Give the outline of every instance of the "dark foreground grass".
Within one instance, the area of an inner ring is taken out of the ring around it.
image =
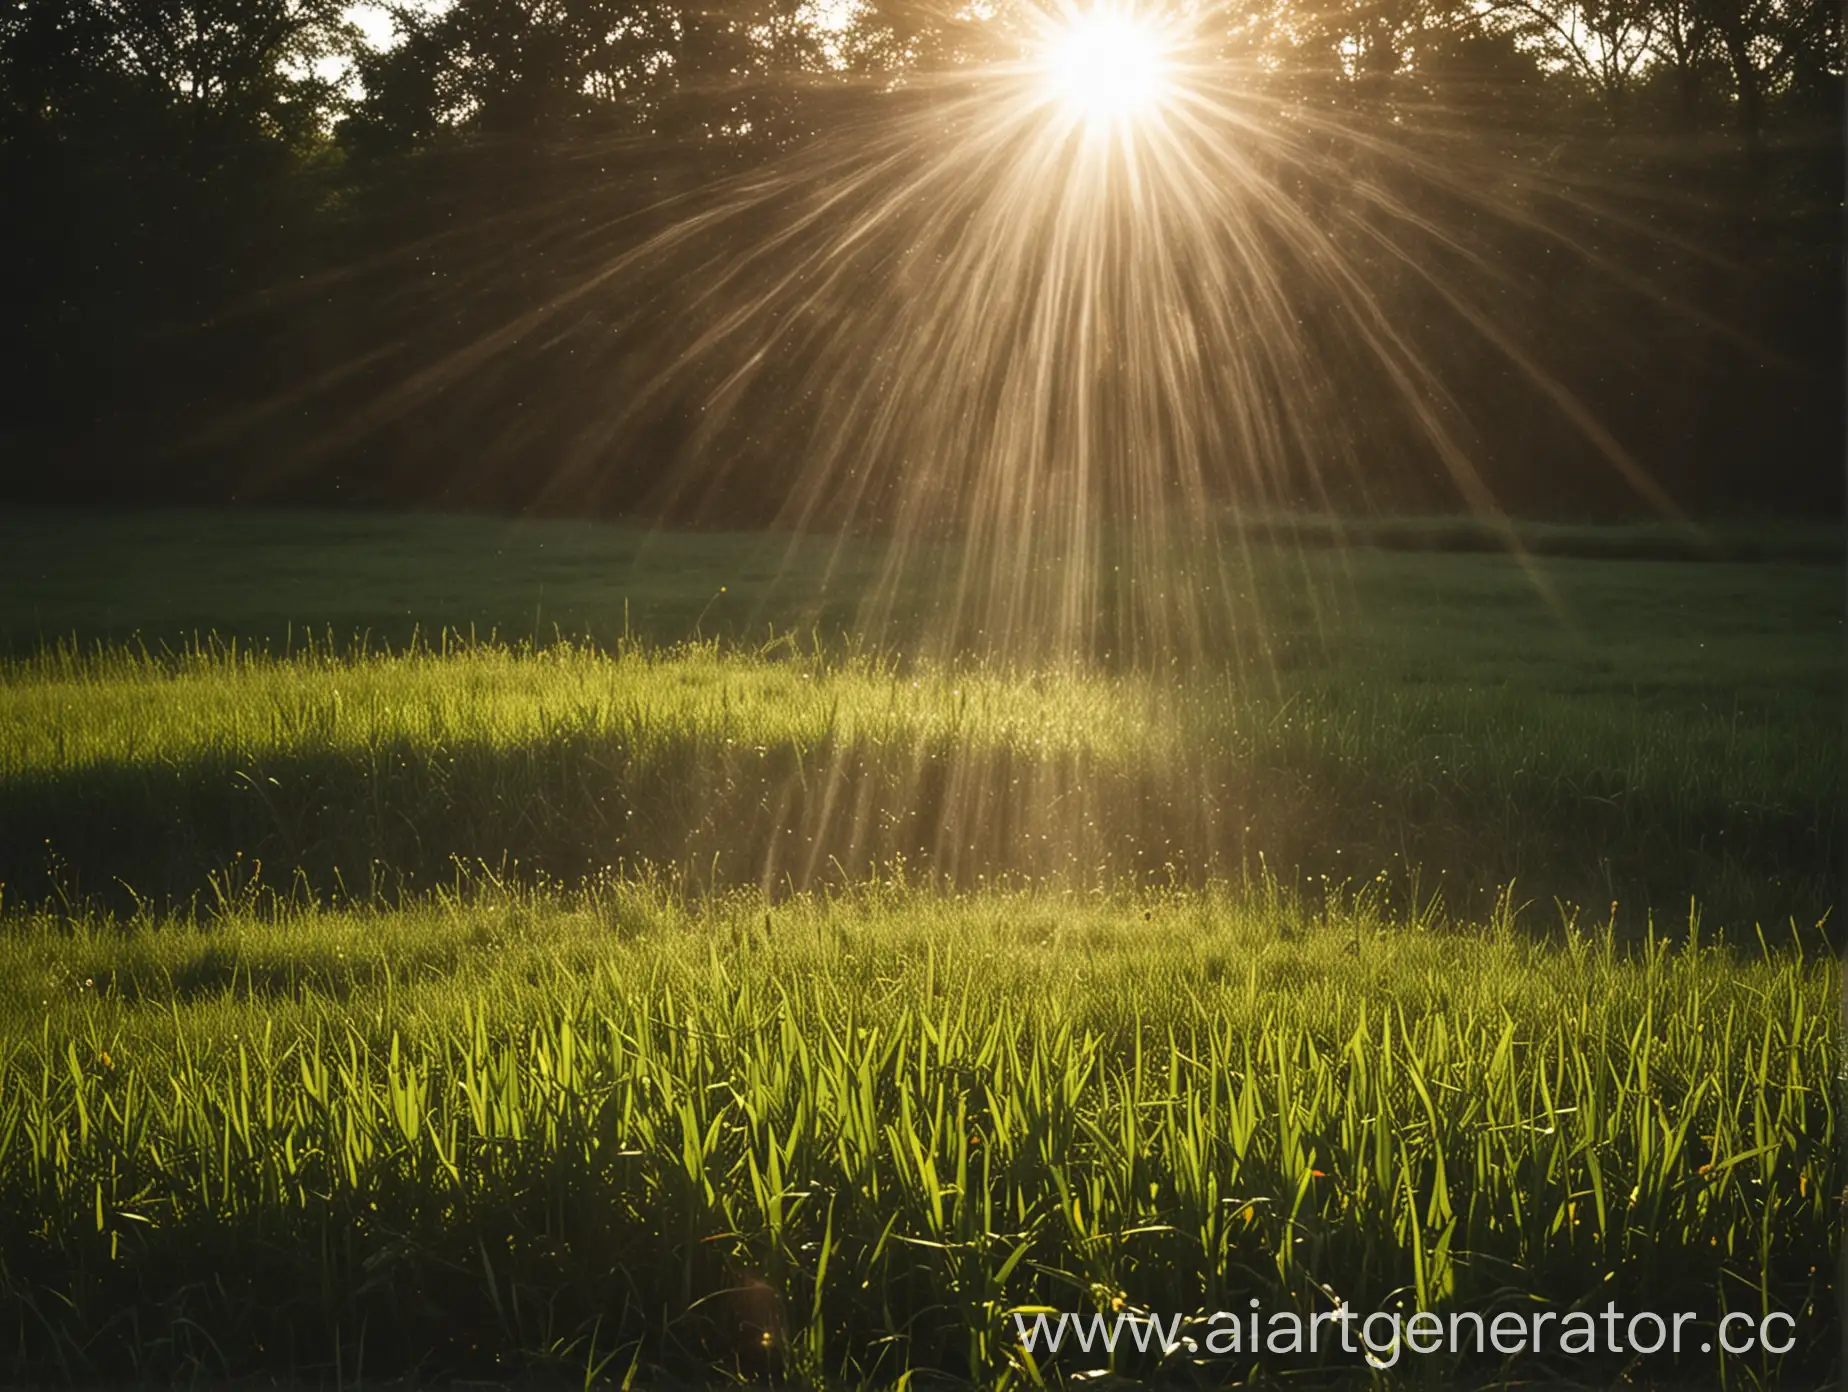
[[[782,1376],[809,1385],[890,1385],[931,1370],[983,1386],[1032,1381],[1007,1312],[1023,1308],[1171,1313],[1408,1307],[1477,1312],[1696,1311],[1682,1357],[1409,1357],[1380,1383],[1446,1387],[1484,1381],[1821,1386],[1834,1351],[1836,971],[1832,958],[1709,947],[1685,932],[1626,948],[1593,927],[1546,947],[1507,924],[1385,919],[1365,900],[1312,912],[1273,888],[1131,897],[1034,893],[948,898],[888,884],[774,904],[750,893],[691,903],[634,882],[535,896],[477,882],[464,894],[395,909],[113,923],[15,915],[0,944],[0,1379],[441,1378]],[[1067,1351],[1037,1367],[1047,1379],[1105,1365],[1148,1378],[1367,1377],[1351,1355],[1085,1356]],[[1787,1355],[1696,1353],[1730,1310],[1793,1314],[1797,1339]]]

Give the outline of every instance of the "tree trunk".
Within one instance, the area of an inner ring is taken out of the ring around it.
[[[1756,145],[1762,126],[1762,96],[1759,76],[1751,58],[1743,15],[1737,8],[1729,6],[1722,16],[1719,27],[1734,77],[1739,106],[1740,125],[1749,145]]]

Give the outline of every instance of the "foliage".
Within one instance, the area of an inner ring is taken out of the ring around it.
[[[24,0],[0,12],[0,274],[25,368],[5,383],[3,493],[15,497],[299,497],[630,510],[652,497],[731,365],[719,360],[598,452],[585,404],[628,396],[698,334],[698,273],[661,267],[560,339],[559,358],[509,364],[490,384],[503,445],[452,398],[362,442],[343,428],[435,348],[488,335],[535,304],[552,302],[673,219],[674,200],[732,177],[789,178],[792,151],[855,148],[980,63],[1016,50],[1019,16],[886,1],[842,8],[766,0],[694,6],[589,0],[474,0],[395,7],[393,42],[367,46],[335,0]],[[1301,9],[1254,3],[1212,12],[1202,60],[1244,72],[1254,99],[1391,137],[1407,156],[1486,189],[1507,183],[1512,228],[1491,238],[1467,209],[1421,208],[1498,277],[1486,289],[1506,321],[1531,330],[1592,411],[1695,505],[1724,506],[1742,495],[1804,508],[1833,502],[1839,390],[1837,283],[1839,15],[1810,1],[1628,0],[1623,5],[1368,3]],[[1630,497],[1608,478],[1579,479],[1584,443],[1442,329],[1425,327],[1420,345],[1456,397],[1480,405],[1482,468],[1519,507],[1557,509]],[[1443,306],[1377,254],[1361,270],[1399,322],[1429,327]],[[777,490],[775,457],[802,442],[747,430],[714,445]],[[1420,506],[1453,501],[1424,458],[1410,477],[1376,465],[1378,492]],[[1377,455],[1395,449],[1385,411],[1367,409]],[[1449,277],[1476,274],[1436,245],[1428,262]],[[742,488],[732,510],[757,521],[770,505]],[[583,452],[596,454],[590,483],[560,477]],[[1744,157],[1696,132],[1742,131]],[[642,326],[618,343],[610,324],[633,313]],[[805,420],[780,379],[765,394]],[[1382,171],[1356,166],[1346,182],[1370,188]],[[1590,264],[1562,266],[1561,248],[1577,247]],[[1607,148],[1611,130],[1642,142]]]

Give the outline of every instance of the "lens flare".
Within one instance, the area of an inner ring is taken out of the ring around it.
[[[1041,62],[1044,81],[1049,94],[1075,117],[1091,124],[1108,125],[1129,121],[1157,107],[1170,88],[1170,60],[1162,34],[1152,23],[1133,14],[1100,9],[1055,21],[1046,37]]]

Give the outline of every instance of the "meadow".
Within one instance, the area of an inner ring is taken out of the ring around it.
[[[1221,1385],[1229,1380],[1820,1385],[1839,1347],[1835,1283],[1841,562],[1816,531],[1528,528],[1524,561],[1459,523],[1275,524],[1255,546],[1236,609],[1255,657],[1172,674],[1126,664],[1043,670],[866,643],[851,619],[879,567],[878,542],[665,535],[581,524],[445,519],[37,513],[0,518],[0,1087],[0,1288],[6,1381],[489,1379],[646,1384],[730,1376],[856,1387],[933,1374],[980,1385],[1065,1379],[1109,1361],[1120,1377]],[[1800,1337],[1784,1355],[1410,1360],[1377,1375],[1347,1357],[1024,1359],[1007,1328],[1008,1310],[1205,1312],[1257,1297],[1269,1308],[1634,1309],[1789,1311]]]

